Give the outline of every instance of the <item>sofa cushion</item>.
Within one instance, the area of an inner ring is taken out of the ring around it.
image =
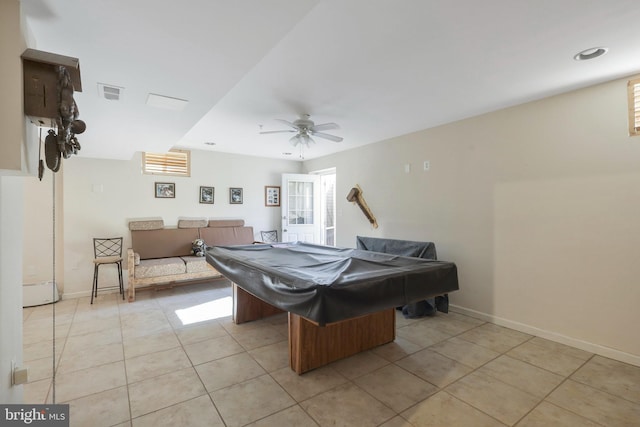
[[[196,228],[205,227],[209,224],[206,218],[182,218],[178,220],[177,228]]]
[[[228,219],[224,220],[220,219],[210,219],[208,225],[210,227],[242,227],[246,224],[245,223],[243,219]]]
[[[205,242],[207,246],[224,246],[235,245],[252,244],[254,241],[253,227],[246,226],[244,227],[208,227],[200,229],[200,236]]]
[[[181,229],[175,228],[167,228],[160,230],[132,230],[131,233],[133,250],[139,254],[142,260],[156,258],[188,256],[191,255],[192,242],[199,238],[199,232],[197,228],[187,228]]]
[[[186,273],[196,273],[213,269],[207,262],[205,257],[195,256],[183,256],[182,259],[186,265]]]
[[[129,221],[128,225],[130,230],[150,230],[163,229],[164,227],[163,218],[153,218],[155,219],[135,220]]]
[[[141,260],[139,265],[135,269],[135,278],[145,278],[163,276],[169,275],[182,274],[186,272],[186,265],[183,259],[179,257],[173,257],[169,258],[153,259]]]

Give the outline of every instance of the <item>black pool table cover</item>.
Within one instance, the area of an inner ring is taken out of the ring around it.
[[[457,267],[454,263],[387,254],[358,249],[343,248],[298,242],[269,245],[264,244],[233,246],[218,246],[207,248],[206,260],[223,275],[249,293],[278,308],[296,314],[323,325],[372,313],[453,291],[458,289]]]

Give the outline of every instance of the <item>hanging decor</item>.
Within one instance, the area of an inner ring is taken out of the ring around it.
[[[378,228],[377,220],[371,211],[367,204],[362,195],[362,190],[359,185],[355,184],[357,185],[351,189],[346,198],[350,202],[352,202],[358,205],[374,229]]]
[[[39,159],[38,168],[38,177],[40,181],[42,181],[44,174],[44,162],[42,159],[42,128],[40,128],[39,131],[39,150],[38,155]]]
[[[57,87],[58,93],[58,109],[59,115],[56,119],[58,133],[57,137],[58,149],[63,158],[67,159],[73,154],[77,154],[80,149],[80,145],[75,135],[83,133],[86,129],[86,125],[83,121],[78,119],[79,115],[79,111],[76,103],[73,97],[74,89],[69,72],[64,66],[57,66],[58,78],[58,83]]]
[[[22,54],[24,74],[24,99],[25,113],[36,126],[50,128],[44,142],[46,166],[55,173],[60,169],[62,158],[67,159],[72,155],[77,154],[81,147],[76,135],[83,133],[86,129],[86,123],[79,119],[79,110],[74,98],[74,91],[82,91],[78,59],[32,49],[28,49]],[[42,179],[42,171],[39,169],[39,178]]]

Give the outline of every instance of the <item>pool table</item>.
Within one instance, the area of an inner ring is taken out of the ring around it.
[[[291,243],[211,247],[207,249],[206,260],[223,275],[233,282],[234,322],[240,323],[287,311],[289,318],[290,367],[299,374],[347,356],[393,341],[395,337],[395,307],[458,289],[457,266],[450,262],[400,256],[357,249],[333,247],[299,242]]]

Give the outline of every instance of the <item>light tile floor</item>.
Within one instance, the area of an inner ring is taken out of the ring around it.
[[[55,305],[56,358],[55,403],[70,403],[71,426],[373,426],[396,427],[425,426],[640,426],[640,368],[454,313],[411,321],[397,314],[397,341],[298,376],[288,367],[287,318],[283,315],[235,326],[230,319],[230,286],[222,280],[211,284],[193,285],[156,292],[139,292],[135,303],[126,303],[113,294],[100,294],[92,306],[88,298],[63,300]],[[25,403],[52,402],[53,340],[52,305],[24,309],[24,360],[29,369],[30,382],[24,386]]]

